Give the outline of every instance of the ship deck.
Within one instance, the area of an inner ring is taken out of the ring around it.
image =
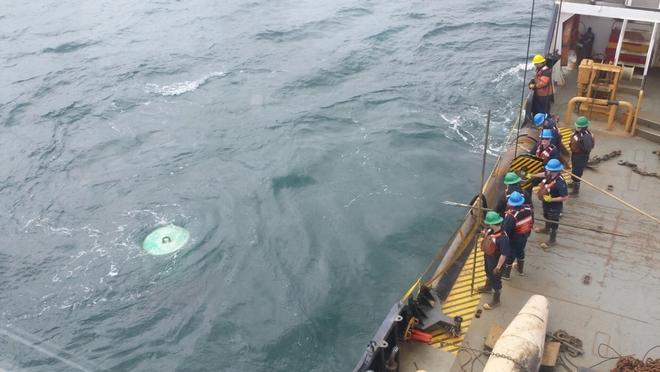
[[[616,359],[606,360],[617,352],[623,355],[635,354],[640,359],[651,347],[660,344],[660,241],[660,225],[583,183],[579,197],[571,197],[565,204],[562,222],[596,228],[628,235],[624,237],[560,226],[557,245],[547,250],[540,249],[540,243],[547,239],[547,235],[532,233],[526,248],[526,276],[522,277],[512,272],[510,281],[504,283],[501,306],[491,311],[484,311],[479,319],[473,316],[475,309],[481,309],[490,296],[482,296],[478,306],[466,309],[471,312],[469,328],[462,338],[462,346],[482,350],[485,339],[492,325],[497,324],[506,327],[533,293],[543,295],[549,299],[548,331],[564,330],[583,341],[584,356],[569,359],[578,367],[590,367],[598,364],[595,371],[608,371],[616,365]],[[611,184],[612,193],[655,216],[660,216],[660,178],[639,175],[629,168],[617,164],[618,159],[636,163],[641,170],[660,173],[660,157],[651,152],[660,150],[660,145],[642,138],[625,136],[618,123],[616,130],[607,131],[605,122],[592,120],[591,128],[596,137],[596,146],[591,156],[605,154],[615,150],[622,150],[621,156],[599,164],[596,169],[587,169],[583,177],[604,190]],[[408,343],[403,345],[400,362],[401,371],[416,371],[416,366],[427,371],[481,371],[487,359],[486,355],[468,351],[445,351],[432,346]],[[554,112],[562,113],[573,92],[568,80],[566,87],[558,92]],[[537,216],[541,215],[540,203],[535,202]],[[650,356],[660,357],[660,349],[656,349]]]
[[[583,341],[585,355],[572,359],[577,366],[588,367],[603,361],[603,357],[615,356],[613,349],[622,354],[636,354],[639,358],[654,345],[660,344],[660,298],[659,294],[660,280],[660,226],[583,183],[580,195],[566,201],[562,222],[594,227],[627,235],[622,237],[560,226],[557,245],[546,251],[540,248],[540,243],[547,239],[546,235],[532,233],[526,249],[526,277],[520,277],[514,272],[510,281],[504,283],[501,306],[473,321],[463,343],[481,349],[492,323],[497,323],[506,327],[532,294],[545,295],[549,301],[548,332],[562,329]],[[602,189],[612,184],[614,194],[655,215],[660,211],[660,179],[638,175],[629,168],[618,165],[617,160],[621,159],[637,163],[641,169],[660,173],[660,158],[651,153],[660,146],[644,139],[621,137],[596,129],[597,143],[596,154],[604,154],[617,149],[622,150],[622,156],[600,164],[596,171],[586,170],[584,177]],[[467,354],[461,353],[451,371],[460,371],[460,365],[466,362]],[[616,359],[599,365],[596,370],[609,371],[616,363]],[[584,276],[590,276],[589,284],[585,284]],[[609,345],[612,349],[603,346],[598,350],[601,343]],[[482,302],[489,297],[483,296]]]

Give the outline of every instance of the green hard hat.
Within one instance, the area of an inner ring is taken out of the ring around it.
[[[578,128],[582,128],[587,127],[590,123],[587,117],[583,116],[581,116],[577,118],[575,122],[575,126]]]
[[[500,224],[503,220],[503,219],[499,214],[494,211],[488,211],[485,217],[484,223],[488,225],[493,225]]]
[[[509,185],[518,183],[522,180],[521,179],[516,173],[512,172],[509,172],[505,175],[504,180],[504,184],[505,184]]]

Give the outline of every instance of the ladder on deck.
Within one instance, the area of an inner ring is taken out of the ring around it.
[[[640,89],[651,65],[653,60],[653,52],[658,34],[659,24],[650,22],[635,21],[623,19],[621,29],[618,38],[614,61],[615,66],[619,64],[624,65],[624,76],[626,75],[625,70],[632,67],[631,79],[636,79],[640,80],[640,85],[634,88]],[[622,53],[624,57],[628,56],[636,61],[640,61],[639,57],[643,57],[644,63],[621,61]],[[643,73],[640,75],[635,73],[636,68],[643,68]],[[632,0],[626,0],[625,5],[632,6]],[[660,4],[657,8],[660,9]]]

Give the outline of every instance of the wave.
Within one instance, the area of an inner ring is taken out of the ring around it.
[[[391,36],[395,35],[404,30],[408,28],[408,25],[401,25],[399,26],[395,26],[389,27],[382,31],[366,38],[366,40],[371,40],[380,42],[383,41],[387,41]]]
[[[345,7],[347,8],[342,8],[337,11],[337,15],[348,16],[357,17],[369,15],[373,14],[372,10],[362,7]]]
[[[80,49],[99,44],[101,41],[88,41],[86,42],[68,42],[60,45],[56,47],[46,48],[42,50],[42,53],[55,53],[60,54],[73,52]]]
[[[448,118],[444,113],[439,115],[449,124],[448,129],[453,132],[461,138],[464,142],[472,144],[476,139],[474,135],[473,135],[468,131],[462,129],[461,127],[463,123],[461,116],[455,116],[452,118]],[[447,136],[450,138],[451,140],[451,136]]]
[[[254,36],[256,40],[267,40],[277,42],[282,42],[297,41],[312,38],[324,37],[327,34],[324,32],[331,32],[341,26],[341,23],[335,18],[330,18],[317,21],[311,21],[289,29],[283,30],[273,30],[269,29],[258,33]]]
[[[479,21],[475,22],[469,22],[457,24],[447,24],[443,22],[435,23],[432,29],[428,31],[422,36],[422,40],[425,40],[435,38],[439,36],[444,36],[448,33],[461,31],[467,33],[478,34],[478,30],[482,30],[491,34],[498,30],[511,30],[517,28],[522,28],[526,26],[526,23],[522,22],[505,22],[483,21]]]
[[[318,182],[313,178],[306,175],[293,174],[289,174],[285,176],[276,177],[272,179],[272,187],[275,194],[279,193],[283,189],[290,189],[301,188],[312,185],[316,184]]]
[[[152,83],[147,84],[145,88],[146,92],[149,93],[159,94],[163,96],[177,96],[195,90],[206,83],[210,80],[217,77],[222,77],[226,75],[224,72],[212,72],[202,77],[202,78],[190,81],[178,82],[167,85],[160,85]]]
[[[483,144],[485,127],[481,123],[485,121],[482,113],[476,107],[471,110],[468,109],[463,115],[456,115],[440,113],[440,117],[448,124],[445,131],[445,137],[451,140],[464,142],[470,147],[472,152],[479,152],[483,151]],[[510,122],[511,107],[505,107],[501,110],[496,110],[493,114],[491,121],[491,129],[487,153],[492,156],[497,156],[506,149],[506,136]]]
[[[523,72],[527,67],[527,71],[533,71],[534,67],[532,63],[524,64],[526,63],[521,63],[517,65],[499,73],[491,82],[493,83],[497,83],[508,77],[513,76],[517,77],[521,82],[523,78],[520,72]]]

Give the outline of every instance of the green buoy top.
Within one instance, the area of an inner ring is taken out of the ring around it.
[[[182,227],[180,227],[172,224],[158,228],[153,231],[144,239],[143,248],[146,252],[152,255],[163,255],[175,252],[183,248],[188,241],[190,236],[189,232]]]

